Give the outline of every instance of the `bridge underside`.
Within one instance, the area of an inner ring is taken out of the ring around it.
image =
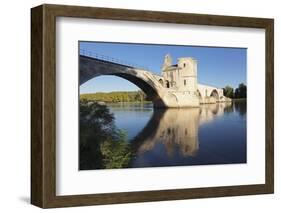
[[[159,95],[159,92],[156,87],[157,82],[153,79],[148,78],[142,75],[140,70],[137,70],[132,67],[118,64],[110,62],[98,60],[88,57],[80,56],[79,66],[80,76],[79,74],[80,80],[80,85],[81,85],[91,79],[103,75],[111,75],[120,77],[129,81],[139,87],[147,96],[153,103],[154,107],[163,108],[167,108],[166,104],[163,101]],[[147,71],[141,71],[146,73]]]
[[[125,79],[131,82],[140,88],[147,96],[150,101],[151,99],[155,107],[161,108],[165,108],[166,106],[165,104],[153,87],[152,87],[146,82],[134,76],[128,74],[122,73],[118,73],[116,74],[112,74],[114,75]]]

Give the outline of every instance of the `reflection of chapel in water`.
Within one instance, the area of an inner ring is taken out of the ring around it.
[[[171,109],[160,111],[156,110],[153,115],[146,129],[143,130],[141,134],[147,135],[142,139],[143,141],[137,149],[138,153],[143,153],[152,150],[156,146],[160,144],[164,146],[168,156],[172,157],[175,152],[179,151],[182,156],[195,156],[199,148],[199,144],[198,131],[199,126],[212,120],[219,116],[224,114],[226,108],[232,108],[232,103],[222,103],[218,104],[204,105],[199,108]],[[155,128],[152,133],[151,127]]]

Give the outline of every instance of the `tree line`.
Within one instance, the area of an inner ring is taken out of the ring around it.
[[[80,97],[81,101],[82,99],[86,100],[91,101],[111,102],[140,102],[149,101],[149,100],[146,95],[143,91],[122,91],[120,92],[107,92],[109,93],[102,92],[85,94],[81,94]]]
[[[229,98],[236,99],[247,98],[247,87],[244,83],[240,83],[238,87],[238,88],[235,89],[230,86],[225,86],[223,89],[224,96],[228,97]]]

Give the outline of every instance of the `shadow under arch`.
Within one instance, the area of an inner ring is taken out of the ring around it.
[[[199,98],[199,103],[202,103],[203,102],[203,98],[201,93],[199,89],[197,90],[197,94]]]
[[[139,87],[147,96],[153,103],[153,107],[165,107],[165,105],[158,93],[156,87],[154,80],[146,76],[145,75],[146,79],[144,80],[134,67],[123,65],[108,61],[104,61],[102,60],[80,55],[79,60],[79,86],[86,82],[96,77],[104,75],[110,75],[120,77],[129,81]]]

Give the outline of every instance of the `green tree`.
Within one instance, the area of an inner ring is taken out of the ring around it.
[[[79,134],[79,168],[82,170],[96,169],[109,168],[114,168],[127,167],[130,161],[132,155],[130,146],[127,142],[127,138],[125,133],[116,128],[114,121],[114,117],[106,105],[101,105],[96,102],[83,99],[80,102]]]
[[[240,83],[238,88],[235,89],[235,98],[247,98],[247,86],[245,84],[241,83]]]
[[[130,150],[130,147],[126,140],[127,136],[127,135],[124,131],[120,130],[118,136],[119,134],[118,142],[117,142],[113,140],[108,140],[101,144],[101,152],[104,157],[103,160],[104,166],[106,169],[121,168],[128,167],[129,164],[132,156],[132,154]]]
[[[224,87],[226,88],[223,88],[224,97],[225,96],[229,98],[233,98],[234,96],[234,89],[232,87],[228,86]]]

